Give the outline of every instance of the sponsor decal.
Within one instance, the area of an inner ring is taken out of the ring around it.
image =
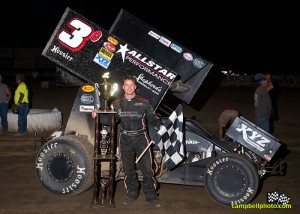
[[[90,40],[91,38],[90,34],[91,35],[94,31],[94,30],[89,24],[82,20],[78,18],[74,18],[69,21],[66,26],[69,29],[61,29],[61,30],[57,35],[57,39],[60,44],[66,48],[74,52],[78,52],[79,50],[85,46],[86,42]]]
[[[135,103],[134,106],[143,106],[143,103]]]
[[[153,38],[157,39],[161,38],[159,37],[161,36],[152,31],[149,31],[148,35],[152,36]]]
[[[58,143],[56,142],[49,144],[41,150],[39,152],[36,164],[36,169],[38,169],[42,171],[44,167],[43,168],[44,163],[43,161],[46,154],[51,150],[55,149],[58,145]]]
[[[170,46],[171,43],[172,42],[164,37],[161,37],[159,40],[159,42],[163,44],[168,47]]]
[[[94,86],[90,85],[86,85],[82,87],[82,91],[86,92],[90,92],[94,91]]]
[[[211,163],[207,170],[207,172],[210,176],[212,175],[214,170],[218,165],[229,161],[229,158],[227,157],[221,157],[218,159],[213,161],[215,162]]]
[[[116,51],[116,49],[115,45],[111,44],[113,43],[108,42],[104,42],[104,44],[103,44],[106,49],[110,52],[112,52],[112,53]]]
[[[197,68],[201,69],[202,68],[206,65],[206,62],[200,58],[195,58],[193,61],[193,65]]]
[[[77,164],[76,175],[76,176],[74,180],[70,185],[66,186],[63,188],[62,189],[62,193],[65,194],[75,190],[81,185],[83,177],[84,178],[86,174],[86,168],[84,167],[79,167]]]
[[[270,159],[272,158],[268,155],[264,155],[264,158],[268,161],[272,160]]]
[[[67,53],[60,50],[59,47],[58,47],[54,45],[53,44],[53,49],[52,47],[51,51],[59,55],[69,61],[72,61],[73,59],[73,57],[72,57]]]
[[[80,99],[82,103],[86,104],[90,104],[93,103],[94,99],[94,97],[92,95],[88,94],[83,94]]]
[[[173,43],[172,43],[170,47],[172,49],[179,53],[182,53],[183,49],[179,46]]]
[[[183,55],[184,59],[186,59],[188,61],[192,61],[193,59],[193,58],[192,54],[188,53],[184,53]]]
[[[150,90],[155,94],[160,95],[158,94],[162,91],[162,87],[161,86],[157,86],[153,83],[154,82],[146,79],[144,74],[142,73],[141,75],[140,73],[138,77],[136,77],[137,82],[144,86],[146,88]]]
[[[107,69],[110,64],[111,61],[109,60],[97,53],[94,59],[92,60],[95,62],[106,69]]]
[[[79,111],[82,112],[92,112],[94,110],[94,106],[82,105],[79,106]]]
[[[186,139],[186,144],[194,145],[199,144],[200,144],[200,142],[196,140],[188,139],[187,141]]]
[[[241,204],[245,203],[245,201],[249,199],[250,196],[254,194],[254,189],[250,187],[248,187],[245,194],[238,199],[234,201],[231,201],[231,204],[232,206],[236,204]]]
[[[143,117],[143,114],[140,113],[136,111],[123,111],[120,109],[118,109],[117,112],[120,117],[130,117],[139,118]]]
[[[163,67],[153,61],[148,59],[147,57],[142,55],[142,53],[140,53],[134,50],[130,50],[127,48],[127,44],[123,45],[120,44],[120,49],[115,53],[121,53],[122,58],[124,63],[126,58],[130,63],[131,63],[137,66],[141,69],[153,76],[154,76],[161,81],[168,85],[170,85],[172,80],[174,80],[176,76],[176,73],[173,73],[171,70],[163,68]]]
[[[117,45],[119,43],[118,40],[117,40],[111,36],[110,35],[107,39],[107,41],[115,45]]]
[[[244,141],[261,152],[262,152],[266,149],[264,149],[265,145],[270,143],[270,140],[269,140],[265,137],[260,134],[256,131],[248,127],[244,124],[241,124],[241,127],[236,128],[236,131],[241,132],[243,137]],[[270,153],[272,152],[271,150]]]
[[[102,32],[100,31],[96,31],[92,33],[91,37],[90,37],[92,42],[97,42],[102,36]]]
[[[108,51],[105,47],[101,47],[100,52],[99,50],[99,54],[109,60],[111,60],[113,58],[114,54]]]

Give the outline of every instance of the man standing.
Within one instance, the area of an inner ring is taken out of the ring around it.
[[[16,82],[18,85],[14,95],[14,100],[13,111],[18,112],[18,133],[13,136],[21,136],[26,134],[27,130],[27,116],[29,111],[29,107],[28,90],[27,86],[24,81],[25,81],[25,76],[22,74],[17,74],[16,77]]]
[[[120,122],[120,132],[119,141],[123,170],[125,175],[124,182],[127,193],[123,204],[127,204],[137,199],[139,192],[139,183],[137,177],[135,162],[136,157],[139,157],[150,142],[147,132],[147,123],[151,124],[158,130],[162,124],[161,120],[157,116],[154,112],[149,101],[141,96],[136,95],[135,91],[137,86],[136,84],[136,80],[132,75],[128,75],[123,78],[123,83],[124,97],[113,102],[112,107],[117,113],[117,122]],[[156,189],[157,186],[152,167],[153,162],[150,148],[143,156],[139,162],[139,166],[143,175],[143,190],[147,201],[155,207],[160,207],[158,200]],[[96,113],[94,110],[91,115],[96,118]]]
[[[268,132],[270,131],[270,119],[272,112],[272,104],[269,92],[273,87],[272,83],[270,79],[270,75],[266,75],[259,73],[254,76],[254,79],[258,82],[258,86],[255,91],[254,96],[255,116],[255,121],[256,125]]]
[[[2,76],[1,74],[0,77],[0,114],[2,129],[3,135],[7,135],[8,133],[8,125],[7,116],[8,108],[8,104],[11,98],[11,92],[8,86],[1,81],[3,81]]]

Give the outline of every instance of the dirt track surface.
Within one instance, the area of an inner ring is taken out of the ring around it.
[[[206,192],[205,187],[199,187],[165,184],[161,184],[159,189],[161,208],[153,208],[146,203],[142,192],[138,200],[129,205],[122,205],[122,199],[125,193],[121,180],[117,185],[115,200],[116,208],[90,208],[92,197],[92,189],[72,197],[62,197],[46,191],[40,184],[35,174],[35,143],[33,133],[23,137],[16,137],[11,133],[7,136],[0,136],[0,213],[35,213],[39,214],[62,213],[80,214],[85,213],[179,213],[240,213],[241,209],[234,209],[220,205],[213,201]],[[290,152],[285,159],[288,165],[287,175],[283,176],[271,176],[265,180],[258,195],[250,204],[261,203],[267,203],[267,193],[275,191],[286,194],[291,199],[292,209],[265,209],[261,210],[251,209],[245,210],[249,213],[259,212],[268,213],[280,212],[285,213],[299,213],[300,209],[299,204],[300,186],[299,182],[300,172],[299,168],[300,160],[300,124],[299,99],[300,89],[283,88],[277,99],[279,114],[279,119],[275,124],[274,136],[287,145]],[[253,121],[253,94],[254,88],[220,88],[215,91],[206,91],[199,93],[189,105],[183,103],[184,117],[196,119],[208,130],[214,134],[217,134],[217,117],[222,108],[226,106],[234,106],[241,111],[244,117]],[[50,88],[48,89],[37,89],[33,91],[32,107],[50,109],[56,107],[63,113],[65,125],[78,88]],[[37,133],[42,136],[47,133]],[[204,96],[207,92],[210,96]]]

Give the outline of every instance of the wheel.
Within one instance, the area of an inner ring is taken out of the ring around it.
[[[68,135],[70,136],[64,136],[52,139],[43,145],[37,154],[36,159],[36,174],[42,186],[52,193],[71,196],[83,192],[92,186],[93,182],[93,163],[93,145],[79,136]]]
[[[45,109],[30,109],[30,110],[27,117],[27,128],[28,132],[50,132],[59,129],[62,125],[62,113],[56,109],[51,110]],[[9,128],[8,132],[17,132],[18,130],[18,115],[13,113],[10,109],[7,116],[8,118]]]
[[[213,159],[208,165],[206,169],[204,178],[205,180],[205,186],[207,191],[211,198],[220,204],[228,206],[234,204],[243,204],[248,203],[254,199],[258,190],[259,184],[259,177],[257,171],[252,163],[242,156],[238,154],[222,154]]]

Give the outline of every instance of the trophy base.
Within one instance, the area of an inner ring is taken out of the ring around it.
[[[91,208],[115,208],[115,202],[113,201],[107,200],[107,199],[103,201],[103,204],[102,201],[100,201],[94,202],[94,201],[90,203]]]
[[[103,109],[100,111],[107,112],[111,111],[111,109]]]
[[[116,113],[118,112],[108,109],[110,110],[100,110],[96,111],[96,113],[100,114],[103,113],[101,114],[108,113]]]

